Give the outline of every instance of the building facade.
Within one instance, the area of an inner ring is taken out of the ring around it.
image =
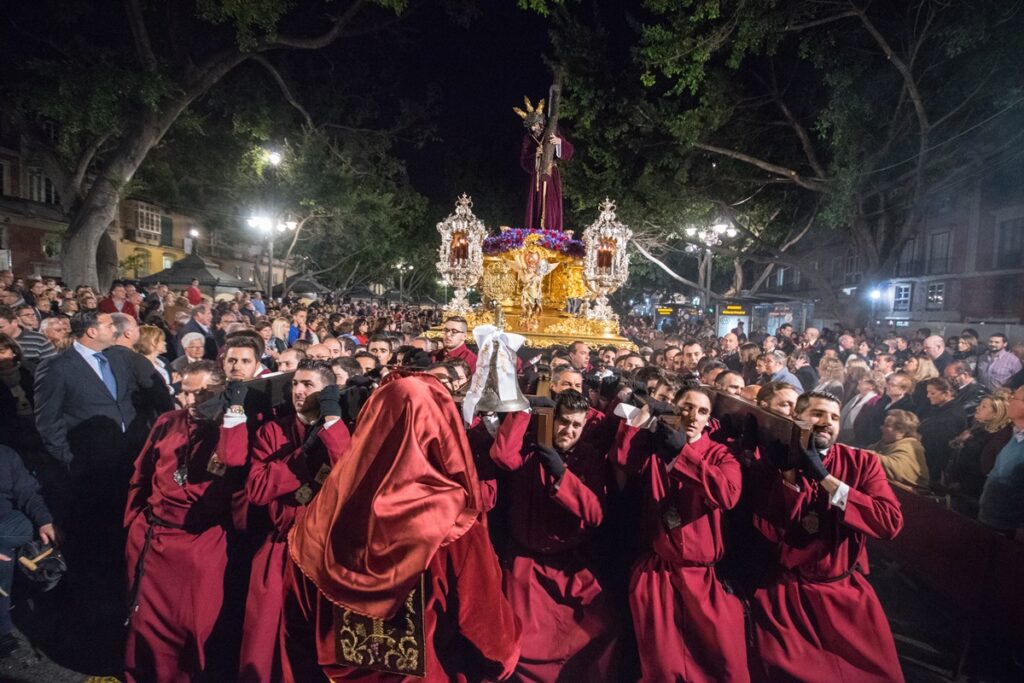
[[[131,279],[147,276],[165,269],[194,249],[215,262],[222,271],[251,283],[254,289],[261,288],[267,272],[267,256],[264,244],[206,229],[196,220],[142,197],[132,197],[123,200],[107,232],[116,245],[119,277]],[[68,219],[53,185],[21,143],[19,134],[11,130],[0,128],[0,269],[10,269],[18,276],[61,277],[60,261],[64,233],[68,226]],[[275,258],[275,283],[294,273]]]

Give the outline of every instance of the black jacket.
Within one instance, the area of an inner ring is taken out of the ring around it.
[[[953,451],[949,442],[966,428],[967,421],[962,408],[954,399],[941,406],[932,406],[927,418],[922,421],[919,428],[921,442],[925,449],[925,455],[929,470],[930,481],[938,482],[950,459]]]
[[[37,528],[53,521],[52,515],[39,491],[40,487],[38,481],[29,473],[17,452],[6,446],[0,445],[0,518],[4,518],[14,510],[22,512]]]
[[[96,466],[107,468],[122,465],[123,451],[135,425],[136,413],[133,399],[138,389],[133,374],[121,355],[105,352],[117,385],[117,398],[112,397],[100,378],[73,346],[56,356],[43,362],[37,370],[35,385],[35,403],[36,427],[50,456],[59,462],[74,469],[91,469]]]
[[[968,422],[972,421],[977,407],[981,400],[990,394],[989,389],[975,380],[969,384],[962,387],[958,390],[954,400],[963,410]]]

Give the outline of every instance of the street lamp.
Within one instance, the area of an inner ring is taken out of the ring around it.
[[[400,304],[404,304],[404,278],[405,274],[414,271],[414,266],[403,261],[398,262],[392,267],[398,271],[400,280]]]
[[[687,226],[684,230],[685,239],[688,243],[685,249],[687,253],[698,255],[699,269],[703,266],[704,274],[704,281],[702,284],[705,315],[710,304],[712,261],[712,249],[722,244],[727,239],[732,239],[736,237],[738,232],[731,224],[723,221],[717,221],[707,226]]]
[[[282,156],[279,152],[275,151],[265,151],[265,159],[275,168],[280,165],[282,160]]]
[[[274,242],[277,234],[296,230],[297,222],[293,220],[276,220],[264,215],[254,215],[248,219],[247,223],[249,227],[257,230],[268,237],[268,256],[267,298],[272,298],[274,258]]]

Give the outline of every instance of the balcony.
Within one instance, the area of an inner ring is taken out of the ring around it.
[[[902,261],[897,263],[895,269],[895,277],[912,277],[924,275],[926,262],[923,260],[913,260],[911,261]]]
[[[952,257],[944,257],[942,258],[934,258],[929,260],[927,270],[928,274],[932,275],[943,274],[947,274],[952,272]]]

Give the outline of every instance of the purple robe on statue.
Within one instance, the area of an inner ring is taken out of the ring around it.
[[[520,159],[521,165],[530,178],[527,196],[526,212],[523,227],[527,229],[563,229],[562,186],[557,163],[553,163],[550,176],[544,177],[538,171],[542,159],[535,154],[540,143],[528,133],[523,136]],[[555,135],[562,140],[555,150],[555,160],[567,161],[572,158],[574,150],[573,145],[557,130]]]

